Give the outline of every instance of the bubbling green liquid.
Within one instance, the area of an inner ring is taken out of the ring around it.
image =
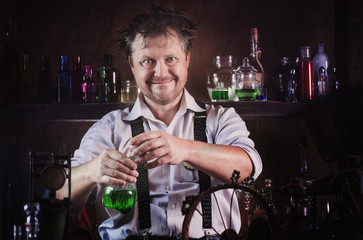
[[[106,207],[117,210],[124,214],[128,213],[129,211],[133,209],[134,206],[137,199],[137,192],[135,188],[129,189],[120,189],[108,186],[107,186],[104,191],[103,196],[103,202]]]

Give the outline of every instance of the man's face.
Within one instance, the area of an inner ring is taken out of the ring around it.
[[[168,34],[167,37],[163,36],[148,39],[144,41],[143,37],[137,36],[132,48],[132,56],[129,60],[132,71],[138,86],[145,96],[145,102],[153,101],[155,103],[163,105],[170,103],[175,100],[179,101],[182,95],[187,79],[187,71],[189,63],[189,51],[186,55],[179,40],[176,36],[176,34]]]

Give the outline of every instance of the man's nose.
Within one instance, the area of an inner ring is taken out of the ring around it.
[[[158,61],[155,67],[155,71],[154,75],[157,77],[162,78],[167,75],[168,71],[168,68],[166,64],[162,61]]]

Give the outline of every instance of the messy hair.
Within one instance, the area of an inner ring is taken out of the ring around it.
[[[182,45],[183,49],[187,54],[192,48],[192,42],[193,42],[196,30],[196,25],[184,16],[184,11],[179,9],[175,10],[166,9],[153,5],[150,13],[138,15],[134,18],[119,32],[120,36],[119,37],[120,49],[124,51],[127,58],[131,56],[133,50],[132,47],[136,37],[139,34],[145,40],[159,36],[167,36],[174,34],[170,31],[175,31]]]

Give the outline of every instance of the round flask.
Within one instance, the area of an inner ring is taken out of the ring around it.
[[[256,74],[257,70],[251,65],[249,63],[249,59],[250,58],[247,57],[243,58],[242,64],[237,70],[238,81],[236,85],[235,90],[237,96],[239,100],[256,100],[256,98],[259,92],[261,85],[261,84],[256,78]]]
[[[234,86],[237,80],[235,69],[233,67],[233,62],[235,58],[232,56],[216,56],[213,62],[214,67],[213,71],[209,75],[207,81],[207,88],[210,99],[214,102],[217,101],[226,101],[230,100],[233,101],[237,100],[234,90]]]
[[[124,214],[128,213],[129,211],[133,209],[137,199],[137,193],[136,189],[135,184],[127,182],[124,186],[120,187],[121,186],[112,186],[108,185],[104,190],[103,195],[103,204],[107,207],[118,211]]]

